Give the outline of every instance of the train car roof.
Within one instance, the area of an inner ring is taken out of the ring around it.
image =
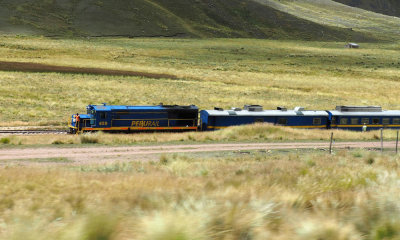
[[[81,119],[85,119],[90,118],[90,116],[86,114],[79,114],[80,118]],[[73,114],[72,117],[75,117],[75,114]]]
[[[198,107],[194,105],[185,106],[171,105],[166,105],[146,106],[138,106],[118,105],[89,105],[88,104],[87,109],[98,111],[117,111],[138,110],[165,110],[169,109],[184,110],[198,110]]]
[[[386,110],[378,112],[344,112],[335,110],[333,111],[328,111],[331,112],[333,116],[357,116],[361,117],[363,116],[367,117],[372,116],[399,116],[400,118],[400,111],[398,110]]]
[[[289,110],[285,111],[277,110],[272,110],[254,111],[242,110],[238,111],[232,110],[203,110],[200,112],[207,112],[209,116],[328,116],[328,113],[325,111],[319,111],[305,110],[301,111]]]

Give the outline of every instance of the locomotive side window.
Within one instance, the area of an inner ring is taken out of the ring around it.
[[[334,124],[338,123],[336,121],[336,117],[332,117],[331,123]]]
[[[106,119],[107,117],[107,113],[103,112],[101,112],[100,115],[100,119]]]
[[[383,118],[382,120],[382,124],[385,125],[391,124],[390,123],[390,118]]]
[[[358,125],[359,123],[359,119],[357,118],[351,118],[351,124],[354,125]]]
[[[313,118],[313,125],[321,125],[321,118]]]
[[[361,120],[361,124],[369,124],[369,118],[362,118]]]
[[[278,124],[281,125],[287,125],[288,120],[286,119],[288,118],[279,118],[278,120]]]
[[[393,118],[392,122],[393,121],[392,123],[398,125],[400,124],[400,118]]]
[[[346,118],[341,118],[340,121],[341,126],[342,125],[346,125],[348,123],[348,119]]]
[[[375,125],[380,123],[380,122],[379,118],[373,118],[372,120],[372,124],[376,124]]]

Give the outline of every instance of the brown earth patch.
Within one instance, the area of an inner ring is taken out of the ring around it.
[[[58,73],[81,74],[106,75],[121,76],[133,76],[159,79],[164,78],[173,79],[177,79],[177,76],[171,74],[155,73],[144,72],[134,71],[118,70],[99,68],[83,68],[77,67],[59,66],[51,65],[36,63],[18,62],[14,62],[0,61],[0,71],[8,71],[31,72],[54,72]]]

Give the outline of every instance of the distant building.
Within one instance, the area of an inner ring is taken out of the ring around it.
[[[359,48],[360,46],[358,44],[354,43],[348,43],[346,46],[346,48]]]

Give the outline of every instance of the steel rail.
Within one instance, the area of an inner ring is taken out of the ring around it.
[[[69,132],[66,130],[0,130],[0,134],[5,135],[35,135],[44,134],[66,134]]]

